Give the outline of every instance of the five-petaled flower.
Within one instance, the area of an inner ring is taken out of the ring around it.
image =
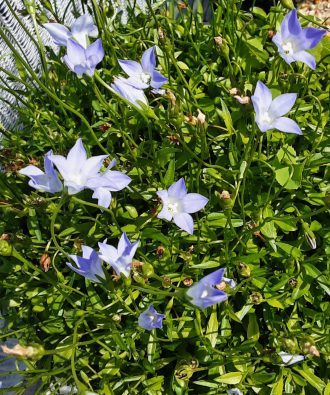
[[[112,266],[118,276],[122,273],[125,277],[129,277],[130,271],[131,271],[133,258],[139,244],[139,239],[132,244],[124,231],[119,241],[117,249],[113,246],[106,244],[107,240],[99,243],[100,257],[104,261]]]
[[[47,23],[43,24],[53,39],[55,44],[61,46],[67,46],[67,43],[70,38],[73,39],[85,48],[88,46],[88,36],[95,38],[98,36],[98,30],[94,23],[92,17],[88,14],[84,14],[74,21],[71,27],[71,31],[65,26],[61,24],[57,23]]]
[[[19,173],[27,176],[30,178],[29,185],[34,188],[40,191],[54,193],[61,191],[63,189],[63,185],[59,179],[57,174],[50,159],[52,155],[52,150],[48,151],[44,158],[44,164],[45,172],[44,172],[34,165],[30,165],[20,170]]]
[[[102,262],[100,258],[98,253],[90,247],[83,245],[82,248],[83,256],[69,255],[70,258],[75,262],[76,266],[73,266],[71,263],[67,262],[66,263],[72,270],[81,275],[95,282],[100,282],[100,279],[105,279],[105,275],[102,266]]]
[[[139,326],[147,330],[151,330],[156,328],[161,329],[162,329],[163,323],[164,322],[162,322],[166,315],[158,313],[153,306],[154,305],[150,305],[145,311],[141,313],[138,319],[138,322]]]
[[[209,274],[203,278],[197,283],[190,287],[186,293],[189,299],[190,303],[202,309],[206,308],[215,304],[225,301],[228,297],[226,293],[219,289],[223,280],[226,284],[230,286],[236,286],[235,282],[231,283],[229,279],[225,281],[223,276],[225,269],[221,268]]]
[[[129,78],[125,82],[135,88],[140,89],[145,89],[150,87],[158,89],[164,84],[168,81],[161,73],[156,70],[156,64],[155,47],[153,46],[145,51],[142,56],[141,60],[141,64],[135,61],[127,60],[118,60],[119,64],[124,71],[128,74]]]
[[[280,56],[289,64],[295,61],[300,61],[306,64],[313,69],[317,68],[314,56],[305,51],[315,47],[320,41],[327,31],[323,29],[318,29],[310,27],[302,29],[297,16],[297,12],[294,8],[284,19],[281,25],[280,31],[274,36],[272,40],[278,48]]]
[[[276,129],[287,133],[302,134],[301,130],[296,122],[286,117],[282,116],[291,110],[297,98],[297,93],[289,93],[280,95],[273,100],[271,91],[260,81],[258,81],[254,94],[251,98],[256,115],[256,122],[262,133],[272,129]]]
[[[81,78],[84,73],[91,77],[93,76],[96,68],[97,64],[101,62],[104,56],[104,51],[101,39],[97,40],[86,48],[74,40],[72,39],[68,39],[67,44],[67,54],[63,58],[63,60],[69,68],[70,70],[74,72]]]
[[[163,190],[156,192],[162,201],[163,206],[161,211],[158,213],[157,217],[161,219],[165,219],[169,221],[173,220],[176,225],[181,229],[186,231],[187,233],[192,234],[194,230],[193,225],[193,217],[189,214],[199,211],[207,204],[208,200],[206,197],[196,193],[187,193],[185,182],[183,178],[182,178],[170,186],[168,190]]]

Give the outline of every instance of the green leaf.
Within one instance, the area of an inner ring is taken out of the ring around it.
[[[271,395],[282,395],[283,393],[283,388],[284,382],[283,384],[283,379],[282,374],[280,377],[273,387],[271,393]]]
[[[293,190],[298,189],[301,185],[302,174],[303,166],[302,164],[298,165],[293,165],[293,167],[288,167],[288,166],[275,170],[275,177],[278,183],[283,187],[289,190]]]
[[[206,333],[205,337],[210,340],[212,347],[215,347],[217,341],[218,333],[218,329],[219,323],[218,325],[217,311],[217,307],[215,304],[212,308],[212,312],[209,319],[206,331]]]
[[[249,313],[248,317],[249,319],[247,331],[247,338],[250,339],[258,341],[256,340],[258,340],[260,336],[259,327],[257,320],[256,314],[254,313]]]
[[[221,377],[213,379],[216,381],[225,384],[229,384],[234,385],[240,383],[241,379],[242,381],[243,373],[239,372],[230,372],[232,373],[227,373],[222,375]]]
[[[175,159],[172,159],[169,163],[168,168],[166,172],[165,176],[163,180],[164,186],[167,188],[174,183],[175,171]]]
[[[314,374],[312,370],[305,365],[304,364],[303,368],[297,367],[293,367],[294,370],[299,373],[302,377],[306,379],[309,384],[316,389],[319,393],[319,394],[323,394],[323,390],[325,389],[325,383],[318,377]]]

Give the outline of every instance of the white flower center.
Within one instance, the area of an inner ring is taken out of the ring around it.
[[[263,123],[270,124],[272,122],[272,118],[270,116],[268,112],[266,112],[261,115],[261,120]]]
[[[208,295],[208,291],[206,290],[204,290],[201,295],[200,297],[202,298],[206,298]]]
[[[68,178],[67,181],[74,183],[77,185],[81,185],[81,186],[85,185],[86,180],[83,174],[79,174],[75,173],[77,174],[72,174],[71,177]]]
[[[180,212],[181,212],[181,206],[180,201],[174,198],[169,198],[167,204],[167,208],[168,210],[173,216]]]
[[[151,80],[151,75],[149,73],[143,72],[139,74],[138,77],[142,83],[149,84]]]
[[[289,42],[285,42],[282,47],[284,51],[287,55],[292,55],[295,51],[295,50],[294,46],[292,42],[288,41]]]

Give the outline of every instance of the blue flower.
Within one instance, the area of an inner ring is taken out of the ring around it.
[[[304,356],[300,355],[294,355],[281,351],[282,352],[278,352],[278,356],[281,358],[283,363],[279,365],[282,366],[288,366],[293,364],[298,363],[304,360]]]
[[[271,91],[260,81],[258,81],[254,94],[251,98],[256,115],[256,122],[262,133],[272,129],[277,129],[283,132],[297,134],[301,135],[302,133],[296,122],[286,117],[281,117],[292,109],[298,95],[294,93],[283,94],[277,97],[273,101]]]
[[[302,29],[297,16],[297,12],[294,8],[284,19],[281,25],[280,31],[274,36],[272,40],[278,48],[280,56],[289,64],[294,61],[300,61],[308,65],[310,68],[315,69],[316,65],[315,59],[311,54],[305,51],[315,47],[320,41],[327,31],[323,29],[309,28]]]
[[[96,38],[98,35],[98,30],[94,23],[92,17],[88,14],[84,14],[77,19],[71,26],[71,31],[63,25],[58,23],[47,23],[43,24],[53,39],[55,44],[61,46],[67,46],[68,39],[72,38],[73,39],[85,48],[88,46],[88,36]]]
[[[158,89],[169,80],[156,70],[156,64],[155,47],[153,46],[145,51],[142,56],[141,60],[141,64],[135,61],[127,60],[118,60],[119,64],[124,71],[128,74],[129,78],[125,82],[130,85],[137,89],[143,89],[151,87],[155,89]]]
[[[128,83],[128,80],[121,77],[116,77],[115,76],[114,81],[111,85],[112,88],[121,96],[132,104],[138,108],[142,109],[141,103],[147,106],[148,106],[148,101],[143,91],[134,87]]]
[[[84,73],[91,77],[93,76],[96,68],[97,64],[101,62],[104,56],[104,51],[101,39],[97,40],[86,48],[74,40],[72,39],[68,39],[67,44],[67,54],[63,58],[63,60],[69,68],[70,70],[74,72],[81,78]]]
[[[224,281],[223,276],[225,269],[221,268],[211,273],[203,278],[197,283],[190,287],[186,293],[190,300],[190,303],[202,309],[224,301],[228,298],[227,294],[218,288],[223,288],[223,286],[230,285],[230,280]],[[223,281],[225,284],[222,284]]]
[[[183,178],[182,178],[170,186],[168,190],[162,190],[157,192],[157,195],[161,198],[163,206],[161,210],[156,217],[170,221],[173,219],[174,223],[181,229],[186,231],[187,233],[192,234],[194,230],[193,225],[193,219],[190,213],[194,213],[202,209],[208,203],[208,199],[201,195],[196,193],[187,193],[185,182]]]
[[[67,262],[66,263],[72,270],[81,275],[95,282],[101,282],[100,278],[105,279],[105,275],[102,267],[102,263],[100,258],[97,252],[90,247],[83,245],[82,248],[83,255],[82,257],[75,255],[68,255],[75,263],[77,267],[73,266],[71,263]]]
[[[166,315],[158,313],[153,306],[154,305],[150,305],[145,311],[141,313],[138,319],[138,322],[139,326],[147,330],[151,330],[157,328],[162,330],[163,324],[162,322]]]
[[[61,191],[63,189],[63,185],[59,179],[51,161],[50,158],[52,155],[52,150],[46,153],[44,160],[45,173],[35,166],[30,165],[20,170],[19,173],[27,176],[30,178],[29,185],[34,188],[40,191],[54,193]]]
[[[85,189],[90,189],[94,191],[92,198],[97,198],[99,205],[106,208],[109,207],[112,198],[111,191],[119,191],[126,187],[131,182],[131,178],[121,172],[109,170],[117,163],[114,159],[103,173],[99,172],[103,162],[107,155],[103,155],[87,158],[87,154],[80,137],[69,152],[66,158],[60,155],[51,155],[50,159],[57,167],[64,180],[64,184],[68,189],[70,195],[76,194]]]
[[[137,248],[139,244],[139,240],[133,243],[131,243],[124,231],[119,241],[117,249],[112,246],[107,244],[106,241],[99,243],[100,254],[100,258],[112,266],[118,276],[122,273],[125,277],[129,277],[132,265],[132,261]]]

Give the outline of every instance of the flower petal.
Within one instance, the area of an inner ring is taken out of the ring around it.
[[[79,138],[69,152],[67,156],[67,166],[70,170],[71,173],[75,173],[79,171],[84,166],[87,161],[87,154],[82,142],[82,138]]]
[[[302,135],[302,131],[301,130],[296,122],[286,117],[281,117],[277,119],[272,123],[272,128],[274,128],[286,133],[291,133],[295,134]]]
[[[168,82],[168,79],[161,74],[161,73],[156,70],[153,70],[151,74],[152,78],[151,79],[150,86],[156,89],[157,89],[161,88],[164,84]]]
[[[116,248],[104,242],[99,242],[98,244],[100,252],[99,255],[102,260],[111,265],[118,259],[118,255],[117,250]]]
[[[141,104],[138,102],[141,102],[148,106],[148,101],[143,91],[135,88],[126,82],[127,80],[120,78],[115,78],[114,82],[110,85],[117,93],[136,107],[141,109]]]
[[[71,27],[71,30],[72,34],[76,41],[86,48],[87,44],[86,36],[97,37],[98,33],[98,30],[94,23],[93,19],[90,15],[86,13],[81,16],[75,21]]]
[[[183,211],[187,213],[194,213],[204,208],[205,205],[207,204],[208,200],[207,198],[199,194],[195,193],[189,193],[183,197],[182,200],[183,207]]]
[[[98,205],[102,207],[107,208],[110,206],[112,198],[111,192],[108,189],[101,187],[100,188],[96,188],[93,193],[92,198],[98,199]]]
[[[182,199],[187,193],[185,182],[183,177],[176,182],[171,185],[168,190],[168,195],[169,197],[173,197],[178,199]]]
[[[84,47],[79,44],[79,43],[72,39],[68,39],[67,42],[67,55],[63,58],[68,59],[69,63],[74,65],[78,65],[86,61],[86,56]]]
[[[220,284],[223,279],[223,277],[225,270],[224,268],[221,268],[207,275],[200,280],[199,283],[201,283],[205,285],[207,284],[212,287],[213,287],[218,284]]]
[[[46,23],[42,25],[46,28],[46,29],[53,39],[55,44],[61,46],[66,46],[68,40],[72,35],[68,28],[61,24],[57,23]]]
[[[284,94],[280,95],[273,100],[270,107],[268,112],[271,118],[273,119],[278,118],[289,112],[292,108],[297,98],[297,94],[295,93],[286,93],[288,94]]]
[[[300,61],[308,65],[311,69],[315,70],[316,68],[316,62],[314,56],[309,53],[305,51],[301,51],[294,53],[292,56],[296,61]]]
[[[129,60],[118,60],[118,62],[120,66],[129,76],[133,76],[137,74],[143,73],[143,70],[141,66],[138,62]]]
[[[155,69],[156,65],[155,46],[153,46],[145,51],[142,56],[141,61],[143,71],[151,74],[154,69]]]
[[[282,23],[281,26],[281,32],[283,39],[283,40],[292,39],[294,35],[295,36],[299,36],[302,32],[302,29],[299,21],[297,16],[297,12],[296,9],[291,10],[288,15],[284,18]]]
[[[324,35],[328,32],[324,29],[318,29],[310,27],[303,29],[301,36],[303,42],[302,47],[303,50],[307,49],[311,49],[315,47],[321,40]]]
[[[105,180],[102,182],[106,182],[106,187],[111,191],[120,191],[129,185],[129,184],[132,180],[130,177],[123,173],[118,171],[111,171],[109,170],[102,174],[102,178]]]
[[[104,54],[104,50],[102,45],[102,41],[99,37],[94,43],[87,47],[86,52],[86,58],[90,60],[91,66],[94,67],[103,60]]]
[[[192,235],[194,231],[194,226],[193,219],[191,215],[186,213],[178,213],[180,214],[175,214],[173,218],[174,223],[181,229]]]
[[[272,102],[272,94],[270,90],[267,86],[260,81],[258,81],[256,87],[254,94],[251,98],[254,108],[258,117],[258,112],[268,111],[269,108]]]

